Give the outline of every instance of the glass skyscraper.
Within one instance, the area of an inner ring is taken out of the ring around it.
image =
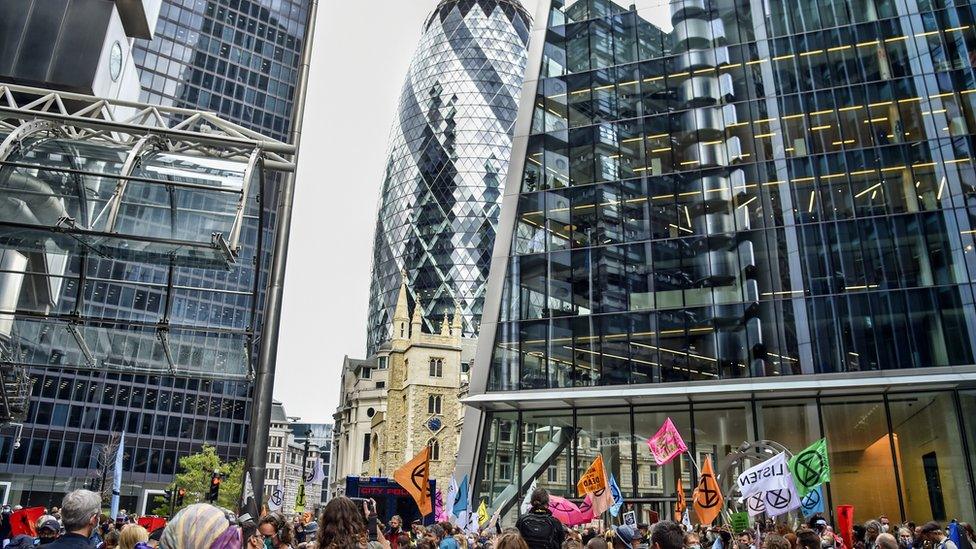
[[[412,303],[420,303],[427,332],[436,334],[442,315],[452,316],[457,308],[462,314],[464,335],[471,336],[478,333],[489,266],[489,251],[493,243],[511,148],[511,138],[526,59],[526,46],[530,18],[518,0],[441,0],[427,20],[402,91],[397,117],[393,127],[375,234],[367,336],[368,354],[390,338],[393,314],[400,285],[405,272]]]
[[[215,445],[223,460],[244,457],[251,403],[249,377],[261,336],[264,289],[275,230],[276,172],[250,189],[235,262],[222,269],[205,266],[129,261],[93,254],[69,259],[67,275],[76,276],[83,268],[89,281],[84,290],[85,316],[163,329],[174,340],[174,363],[196,365],[198,369],[178,369],[185,375],[218,375],[219,380],[173,377],[159,367],[161,354],[138,354],[122,333],[99,342],[122,371],[128,365],[143,372],[130,374],[94,371],[74,354],[49,346],[34,352],[34,394],[19,448],[13,449],[9,430],[0,441],[0,484],[11,482],[12,496],[20,503],[55,504],[68,486],[79,487],[94,475],[97,452],[113,433],[126,432],[126,454],[122,506],[137,511],[136,504],[150,499],[144,490],[161,488],[170,482],[179,457],[198,451],[203,444]],[[164,0],[153,41],[135,40],[134,55],[143,88],[141,100],[150,104],[206,110],[277,140],[288,141],[301,50],[304,46],[308,4],[306,0]],[[187,211],[213,207],[213,203],[191,198],[173,204]],[[62,302],[69,310],[78,289],[68,282]],[[211,239],[204,224],[194,227]]]
[[[671,518],[680,480],[689,497],[694,481],[687,455],[661,468],[652,460],[645,443],[670,416],[697,457],[722,459],[759,440],[796,452],[826,436],[834,473],[825,495],[830,505],[853,504],[859,522],[885,513],[895,522],[973,516],[976,390],[974,281],[976,277],[976,151],[976,4],[945,0],[654,0],[632,2],[550,0],[538,8],[530,55],[501,216],[511,222],[499,227],[480,342],[468,403],[482,412],[468,414],[464,434],[477,453],[458,458],[475,473],[477,497],[511,514],[533,480],[562,496],[575,497],[575,481],[599,453],[645,523],[652,511]]]

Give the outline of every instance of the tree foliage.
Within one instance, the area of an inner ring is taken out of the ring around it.
[[[241,494],[242,483],[244,474],[244,461],[222,462],[213,446],[204,445],[200,452],[182,457],[179,461],[179,471],[175,477],[174,485],[170,487],[174,492],[180,488],[186,489],[183,505],[176,507],[176,511],[195,503],[207,502],[213,472],[217,470],[224,475],[216,505],[233,510],[237,507],[237,501]],[[154,515],[169,516],[169,504],[163,497],[157,497]]]

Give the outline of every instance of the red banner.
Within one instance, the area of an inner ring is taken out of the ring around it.
[[[167,521],[165,518],[157,516],[143,516],[138,518],[137,523],[144,528],[150,533],[158,529],[166,527]]]
[[[853,539],[854,511],[854,506],[850,505],[841,505],[837,507],[837,521],[838,533],[844,541],[847,548],[854,548]]]
[[[37,538],[36,521],[46,513],[44,507],[34,507],[23,509],[13,513],[10,518],[11,532],[11,536],[23,535],[27,535]]]

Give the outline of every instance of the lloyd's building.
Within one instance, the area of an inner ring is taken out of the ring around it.
[[[824,491],[829,515],[840,505],[853,505],[858,523],[885,514],[894,522],[973,518],[976,435],[976,308],[972,299],[976,274],[976,74],[976,3],[944,0],[649,0],[632,5],[605,0],[542,0],[537,12],[472,380],[459,468],[474,478],[474,494],[511,521],[532,482],[573,499],[580,472],[600,453],[641,522],[672,516],[680,483],[688,497],[694,484],[688,456],[712,456],[728,497],[730,476],[755,456],[785,448],[795,453],[825,436],[833,478]],[[684,458],[658,468],[645,444],[670,417],[691,448]]]

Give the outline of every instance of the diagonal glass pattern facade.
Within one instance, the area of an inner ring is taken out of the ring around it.
[[[461,310],[464,334],[469,336],[478,333],[493,242],[511,149],[512,126],[516,118],[526,56],[529,17],[517,0],[444,0],[434,10],[426,23],[402,91],[397,119],[393,127],[376,228],[368,321],[368,353],[389,337],[398,289],[405,271],[412,302],[420,304],[427,332],[436,333],[439,329],[433,325],[443,314],[453,315],[456,307]]]
[[[673,516],[678,480],[688,489],[694,476],[685,458],[657,467],[646,449],[646,439],[672,417],[697,459],[726,457],[752,441],[771,440],[794,452],[826,436],[838,475],[826,490],[829,514],[839,504],[854,504],[860,520],[885,513],[903,520],[942,520],[975,512],[971,393],[976,386],[974,281],[976,277],[974,137],[976,133],[976,3],[938,0],[643,0],[547,0],[540,6],[532,36],[545,42],[531,49],[520,110],[501,216],[512,224],[499,227],[484,318],[463,434],[477,450],[459,458],[459,468],[470,467],[480,497],[511,521],[533,480],[561,495],[575,497],[574,482],[599,453],[642,518]]]

